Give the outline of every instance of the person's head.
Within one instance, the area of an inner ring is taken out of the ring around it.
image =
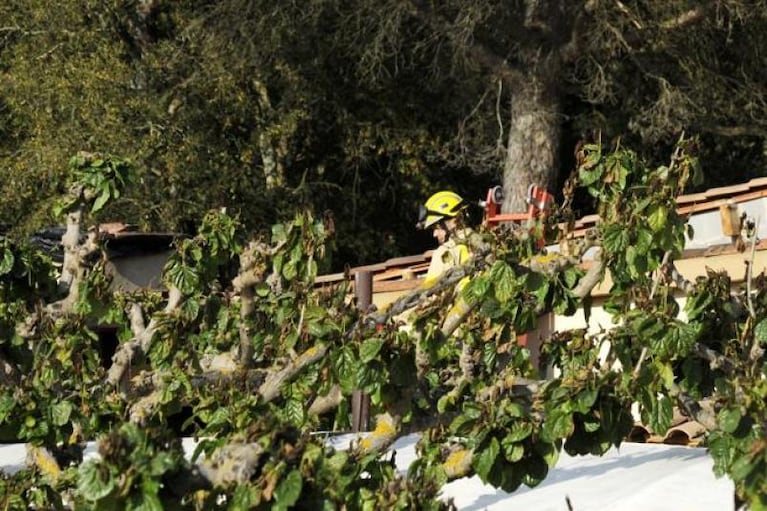
[[[450,191],[441,191],[431,195],[421,207],[419,213],[419,221],[416,228],[425,229],[433,229],[433,234],[439,243],[444,243],[450,236],[453,233],[462,226],[462,211],[469,205],[457,194]]]

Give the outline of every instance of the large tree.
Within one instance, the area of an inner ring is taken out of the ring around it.
[[[647,157],[662,158],[682,130],[700,135],[702,166],[711,170],[707,185],[755,175],[764,165],[764,71],[760,62],[766,9],[762,2],[610,1],[497,0],[432,2],[416,0],[295,2],[244,1],[64,1],[54,10],[44,1],[11,0],[0,6],[1,109],[0,178],[5,195],[1,221],[22,233],[54,220],[45,202],[62,188],[64,169],[58,164],[73,150],[101,150],[124,154],[136,162],[142,176],[102,217],[120,217],[148,228],[191,231],[210,207],[228,206],[254,232],[309,205],[318,213],[333,210],[338,228],[336,267],[382,258],[425,247],[412,228],[417,203],[439,187],[454,187],[469,198],[481,198],[484,186],[503,180],[507,210],[522,210],[529,183],[557,189],[568,173],[575,144],[603,131],[605,141],[621,135]],[[731,172],[742,161],[743,171]]]

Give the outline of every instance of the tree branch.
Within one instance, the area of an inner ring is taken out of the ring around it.
[[[333,385],[327,395],[321,396],[317,396],[309,407],[308,412],[310,415],[319,416],[324,414],[336,408],[340,405],[344,398],[343,394],[339,385]]]
[[[239,294],[241,303],[240,309],[239,346],[238,363],[244,368],[248,368],[252,365],[253,353],[252,339],[253,333],[249,322],[255,310],[255,286],[265,281],[264,275],[267,269],[266,261],[280,250],[286,244],[287,240],[279,243],[272,248],[262,242],[253,240],[239,255],[240,267],[238,274],[232,281],[234,290]]]
[[[21,382],[21,375],[16,365],[7,360],[0,351],[0,387],[15,387]]]
[[[116,386],[121,382],[133,362],[147,353],[151,345],[153,337],[161,322],[160,318],[166,317],[179,307],[183,299],[183,294],[175,287],[171,287],[165,309],[160,314],[153,317],[147,327],[142,329],[143,317],[139,320],[137,316],[143,314],[139,307],[132,305],[129,313],[131,317],[131,325],[137,329],[133,331],[134,337],[127,342],[120,345],[112,358],[112,365],[109,369],[106,380],[109,385]]]
[[[670,29],[675,29],[684,28],[700,21],[704,18],[705,12],[705,6],[697,6],[673,18],[665,20],[660,23],[660,27],[667,30]]]
[[[737,369],[737,365],[734,361],[718,352],[699,343],[695,343],[692,347],[692,353],[708,362],[710,367],[712,370],[721,369],[727,373],[731,373]]]
[[[719,429],[716,414],[711,403],[706,401],[700,402],[685,394],[675,382],[670,390],[670,396],[676,398],[681,408],[687,416],[691,417],[702,425],[709,431],[714,431]]]
[[[305,351],[295,359],[287,363],[282,369],[269,373],[265,381],[259,388],[259,393],[265,402],[269,402],[279,396],[281,386],[291,379],[303,369],[324,357],[328,349],[327,345],[320,344]]]
[[[467,52],[469,58],[473,61],[488,69],[495,75],[509,85],[513,87],[520,83],[527,78],[524,73],[510,64],[507,59],[500,56],[485,46],[478,43],[473,39],[468,45]],[[449,34],[454,31],[450,25],[438,14],[434,14],[428,2],[415,1],[411,3],[413,13],[427,25],[434,28],[442,33]]]

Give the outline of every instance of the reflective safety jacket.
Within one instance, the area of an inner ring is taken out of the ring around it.
[[[471,229],[463,229],[451,235],[448,240],[433,251],[429,267],[424,281],[423,286],[427,288],[433,286],[446,271],[453,267],[462,265],[468,260],[471,254],[467,245],[469,237],[473,232]],[[468,282],[468,278],[464,278],[456,288],[458,292]]]

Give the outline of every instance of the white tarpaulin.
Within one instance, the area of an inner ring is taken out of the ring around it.
[[[497,510],[568,511],[567,498],[575,511],[728,511],[733,509],[733,484],[727,479],[715,479],[712,470],[712,461],[705,449],[654,444],[624,443],[619,450],[613,449],[601,457],[591,456],[572,457],[562,452],[556,466],[538,487],[531,489],[523,486],[511,494],[484,484],[477,477],[465,478],[448,483],[443,490],[443,498],[451,498],[461,511]],[[23,468],[26,452],[23,444],[0,445],[0,470],[12,472]],[[397,466],[404,472],[415,457],[415,445],[419,436],[410,434],[394,444]],[[337,448],[346,448],[353,435],[329,438],[328,443]],[[190,456],[196,444],[190,439],[184,439],[184,448]],[[95,456],[94,444],[90,443],[85,457]]]
[[[557,464],[542,483],[533,489],[523,486],[511,494],[482,483],[479,477],[464,478],[447,484],[443,490],[443,498],[451,498],[461,511],[501,510],[540,511],[568,511],[567,498],[575,511],[733,511],[733,483],[728,479],[715,477],[712,471],[713,463],[705,448],[636,443],[623,443],[619,449],[613,449],[601,457],[589,455],[572,457],[562,452]],[[404,471],[415,457],[415,445],[419,436],[411,435],[399,440],[393,447],[397,466]],[[330,440],[337,448],[349,443],[349,435]]]

